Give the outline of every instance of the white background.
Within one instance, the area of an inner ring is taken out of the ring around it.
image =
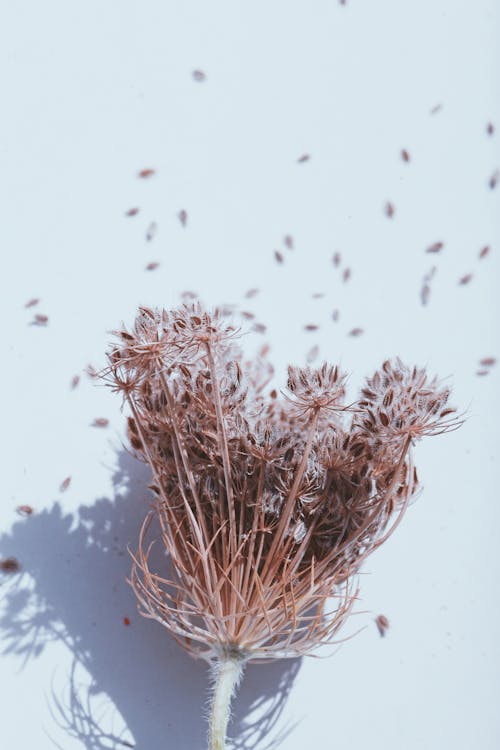
[[[119,749],[124,740],[142,750],[203,750],[207,677],[205,667],[187,658],[159,625],[139,618],[126,578],[145,503],[147,474],[122,452],[123,420],[117,398],[82,372],[88,363],[101,368],[109,330],[132,318],[137,304],[174,305],[184,289],[196,290],[208,304],[239,303],[268,325],[268,334],[243,339],[249,351],[268,340],[280,385],[288,362],[303,363],[311,345],[351,372],[352,392],[388,356],[398,355],[451,379],[455,403],[469,415],[461,431],[424,442],[415,454],[425,488],[396,533],[364,566],[357,612],[342,635],[353,635],[331,658],[249,668],[237,698],[231,732],[238,748],[252,748],[252,708],[264,696],[267,709],[276,698],[275,724],[255,750],[289,730],[283,748],[492,749],[500,747],[498,605],[498,367],[478,378],[478,359],[498,355],[500,188],[489,190],[488,180],[500,165],[499,132],[486,134],[488,121],[500,127],[499,58],[500,6],[492,0],[393,0],[303,1],[28,0],[4,4],[0,34],[2,116],[0,121],[2,290],[2,484],[0,556],[16,555],[24,572],[0,578],[1,739],[8,748]],[[436,265],[428,307],[420,303],[422,276]],[[390,619],[391,628],[382,640],[372,619],[381,612]],[[21,520],[14,511],[21,502],[35,506],[35,515]],[[36,312],[50,316],[46,328],[29,325]],[[111,419],[107,430],[90,427],[96,416]],[[439,255],[424,250],[437,240],[446,243]],[[330,262],[334,250],[343,254],[340,272]],[[253,301],[242,298],[250,286],[262,290]],[[155,168],[151,179],[137,179],[138,169]],[[392,221],[383,214],[387,199],[396,207]],[[283,235],[294,235],[295,250],[284,249]],[[144,235],[153,220],[159,228],[151,242]],[[192,70],[203,69],[207,81],[194,82]],[[23,309],[30,297],[41,297],[38,308]],[[302,331],[307,322],[321,325],[317,334]],[[64,495],[58,488],[68,474],[73,480]],[[176,216],[182,208],[189,213],[185,229]],[[83,380],[73,392],[69,381],[79,372]],[[481,261],[477,252],[488,243],[492,251]],[[282,266],[273,259],[276,248],[286,256]],[[465,273],[474,273],[469,285],[457,284]],[[347,333],[359,325],[365,332],[355,339]],[[353,273],[347,284],[340,277],[347,265]],[[141,208],[134,218],[123,215],[133,205]],[[151,260],[161,263],[156,271],[143,270]],[[410,152],[410,163],[400,160],[402,147]]]

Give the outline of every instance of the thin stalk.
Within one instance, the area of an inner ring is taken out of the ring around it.
[[[215,668],[215,681],[209,721],[209,750],[225,750],[225,744],[227,727],[229,720],[231,699],[240,680],[244,669],[244,660],[236,654],[222,656]]]

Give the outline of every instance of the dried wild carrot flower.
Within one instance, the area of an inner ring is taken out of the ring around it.
[[[135,454],[150,465],[156,506],[143,525],[130,579],[144,615],[164,625],[185,650],[211,663],[216,677],[210,720],[210,749],[223,749],[231,697],[247,661],[306,655],[322,644],[331,642],[351,610],[356,594],[352,581],[364,559],[385,541],[397,525],[419,483],[410,450],[417,439],[455,429],[461,423],[448,403],[450,390],[418,368],[408,368],[398,359],[386,362],[366,383],[356,404],[346,404],[346,375],[337,366],[289,367],[286,391],[280,397],[274,388],[268,399],[263,392],[273,374],[263,351],[252,363],[244,360],[236,341],[238,332],[219,309],[209,313],[197,303],[169,311],[140,308],[132,330],[118,330],[104,376],[129,408],[128,433]],[[171,560],[172,574],[151,571],[147,535],[153,515],[159,520],[162,540]]]

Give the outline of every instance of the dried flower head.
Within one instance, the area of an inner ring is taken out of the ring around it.
[[[349,613],[357,593],[351,581],[365,558],[390,535],[419,485],[410,450],[416,439],[454,429],[461,423],[448,403],[449,389],[417,368],[408,368],[398,359],[386,362],[367,382],[357,404],[346,404],[346,376],[338,366],[289,367],[287,389],[280,397],[274,389],[267,399],[263,392],[272,374],[264,353],[252,362],[245,361],[235,339],[239,331],[228,321],[224,310],[207,311],[198,304],[186,304],[169,312],[141,307],[132,329],[119,329],[109,354],[109,366],[104,374],[113,389],[121,394],[129,409],[128,432],[133,451],[150,465],[162,540],[170,556],[173,574],[155,573],[150,566],[150,546],[145,539],[153,516],[145,520],[130,579],[144,615],[163,624],[186,651],[216,665],[217,679],[211,721],[211,748],[223,748],[229,699],[246,661],[305,655],[333,639]]]

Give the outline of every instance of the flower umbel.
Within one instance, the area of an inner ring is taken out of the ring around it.
[[[151,571],[146,537],[152,515],[145,520],[130,579],[144,615],[163,624],[186,651],[213,664],[218,675],[212,712],[210,748],[223,748],[231,694],[246,661],[301,656],[332,640],[348,616],[357,593],[351,583],[363,560],[393,532],[418,485],[410,447],[419,438],[455,429],[460,423],[448,403],[449,391],[435,379],[429,381],[425,371],[388,360],[367,382],[357,403],[345,405],[345,376],[337,366],[288,368],[288,393],[263,395],[271,372],[264,356],[247,363],[235,342],[237,330],[226,321],[224,311],[207,312],[199,305],[185,305],[170,312],[141,308],[132,330],[120,330],[111,349],[106,376],[114,390],[121,392],[130,412],[128,429],[131,445],[138,456],[150,465],[162,540],[170,556],[173,573],[168,579]]]

